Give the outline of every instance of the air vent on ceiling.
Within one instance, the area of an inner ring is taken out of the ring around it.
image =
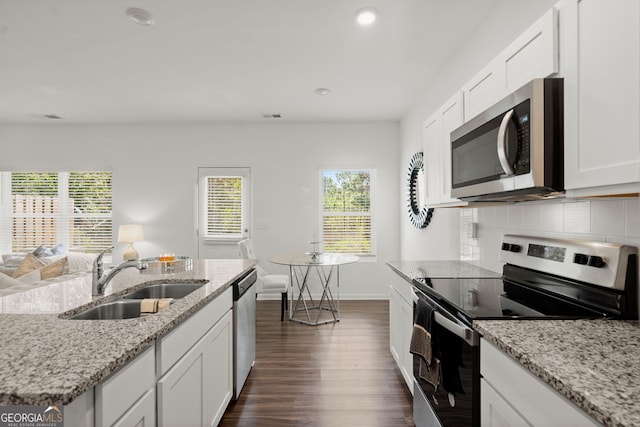
[[[42,119],[61,119],[63,118],[59,116],[54,114],[30,114],[31,117]]]
[[[261,117],[266,118],[280,118],[282,117],[281,114],[273,114],[265,113],[261,115],[263,116]]]

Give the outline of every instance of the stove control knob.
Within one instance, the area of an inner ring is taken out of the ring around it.
[[[588,263],[586,263],[590,266],[597,268],[601,268],[605,265],[603,258],[599,256],[589,256]]]
[[[587,265],[588,261],[590,257],[588,255],[584,254],[576,253],[574,256],[574,263],[580,264],[583,265]]]
[[[514,252],[516,253],[521,251],[521,245],[515,244],[506,243],[502,243],[502,245],[501,249],[505,251]]]

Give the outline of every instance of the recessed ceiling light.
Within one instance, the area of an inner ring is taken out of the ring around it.
[[[377,9],[370,7],[365,7],[357,10],[355,14],[357,23],[362,26],[367,26],[372,24],[376,21],[377,17]]]
[[[126,10],[126,15],[128,16],[136,23],[143,26],[149,26],[154,23],[153,16],[151,13],[143,9],[134,7]]]
[[[280,118],[282,117],[281,114],[275,113],[263,113],[262,116],[264,118]]]
[[[327,95],[330,93],[330,89],[326,88],[318,88],[314,90],[314,93],[318,95],[323,96]]]

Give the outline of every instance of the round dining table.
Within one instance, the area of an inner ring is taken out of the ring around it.
[[[289,266],[292,292],[290,300],[289,319],[294,321],[313,326],[340,321],[340,296],[339,292],[340,280],[340,265],[355,263],[360,259],[356,255],[336,253],[311,253],[309,254],[275,255],[268,258],[271,263]],[[313,296],[311,288],[311,282],[314,272],[320,282],[321,297]],[[335,276],[335,298],[331,288],[331,283]]]

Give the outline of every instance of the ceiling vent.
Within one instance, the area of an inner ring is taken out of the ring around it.
[[[63,118],[59,116],[54,114],[30,114],[30,116],[35,118],[42,119],[61,119]]]
[[[278,118],[282,118],[281,114],[273,114],[265,113],[261,115],[263,116],[261,117],[269,119]]]

